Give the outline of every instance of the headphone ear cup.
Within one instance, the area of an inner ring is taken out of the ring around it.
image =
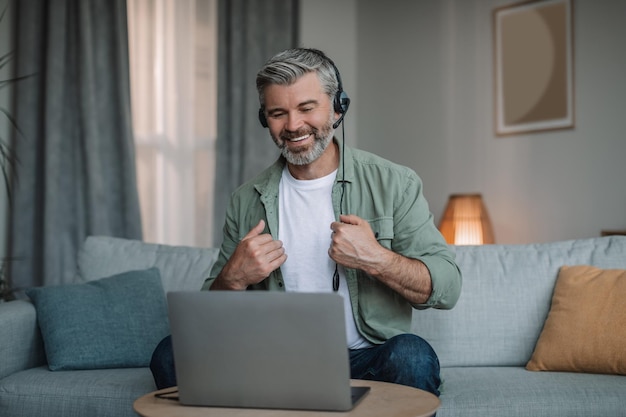
[[[264,128],[267,128],[268,126],[267,120],[265,115],[264,112],[263,108],[260,108],[258,113],[258,117],[261,124]]]
[[[350,99],[346,93],[342,90],[339,90],[336,94],[333,106],[336,113],[339,113],[343,115],[347,113],[350,103]]]

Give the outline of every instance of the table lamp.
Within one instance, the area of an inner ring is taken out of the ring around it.
[[[473,245],[490,244],[494,243],[493,231],[487,210],[483,202],[481,194],[454,194],[450,196],[442,218],[439,225],[439,229],[448,244],[463,245]]]

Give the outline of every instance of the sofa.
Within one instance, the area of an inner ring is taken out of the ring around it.
[[[428,340],[438,354],[442,369],[441,405],[437,417],[462,416],[626,416],[626,377],[622,376],[626,347],[608,360],[608,371],[603,368],[579,371],[530,370],[526,367],[535,354],[550,319],[558,317],[552,303],[565,266],[589,265],[612,271],[626,269],[626,236],[612,236],[536,244],[510,245],[454,246],[463,277],[462,295],[455,308],[449,311],[431,310],[415,311],[411,330]],[[135,399],[156,389],[148,366],[51,371],[42,330],[42,309],[29,299],[0,303],[0,417],[51,416],[128,417],[136,415],[131,407]],[[177,289],[198,290],[217,255],[217,249],[167,246],[109,237],[94,236],[87,238],[77,257],[76,288],[130,271],[158,270],[163,292]],[[577,340],[556,337],[566,344],[564,351]],[[594,331],[602,336],[602,321],[597,321]],[[624,340],[619,330],[607,336]],[[613,288],[621,288],[626,276],[621,278]],[[596,353],[597,363],[606,362],[601,354]],[[623,299],[626,294],[616,294]]]

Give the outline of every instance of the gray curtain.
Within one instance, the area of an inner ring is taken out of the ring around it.
[[[278,152],[266,129],[263,129],[258,120],[259,103],[255,83],[256,73],[269,58],[278,52],[297,45],[298,11],[298,0],[219,0],[219,8],[218,115],[217,160],[216,167],[214,233],[214,245],[221,244],[226,205],[231,194],[237,186],[250,179],[276,160]]]
[[[87,235],[104,235],[140,239],[142,235],[135,169],[130,102],[126,0],[21,0],[16,3],[16,74],[34,76],[15,85],[15,117],[22,134],[16,137],[15,148],[19,163],[17,170],[11,211],[9,248],[11,261],[11,280],[17,289],[71,282],[75,273],[77,251]]]

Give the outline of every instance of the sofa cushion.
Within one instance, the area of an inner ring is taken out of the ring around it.
[[[522,245],[501,245],[459,246],[455,247],[458,263],[463,275],[463,288],[457,305],[451,310],[438,310],[434,309],[413,311],[412,331],[429,341],[438,355],[442,366],[525,366],[532,354],[550,307],[553,290],[560,267],[564,265],[592,265],[607,269],[626,269],[626,235]]]
[[[169,333],[166,303],[158,268],[128,272],[82,284],[70,284],[35,288],[25,291],[36,307],[38,321],[50,370],[88,369],[148,366],[155,346]]]
[[[84,282],[109,276],[123,272],[157,267],[160,272],[163,286],[165,293],[173,290],[200,290],[202,285],[218,255],[219,249],[215,248],[202,248],[146,243],[142,241],[104,236],[89,236],[83,244],[78,253],[78,272],[76,282]]]
[[[107,369],[54,372],[43,366],[19,372],[0,380],[0,413],[1,417],[50,416],[58,417],[75,416],[92,416],[138,417],[133,408],[133,402],[139,397],[156,389],[150,369],[146,367],[142,368]]]
[[[522,367],[457,367],[441,369],[443,384],[441,396],[441,406],[437,413],[437,417],[506,417],[510,416],[527,417],[617,416],[625,416],[625,407],[624,392],[626,392],[626,378],[622,376],[563,372],[531,372]]]
[[[550,311],[532,356],[525,368],[535,371],[562,371],[619,374],[626,375],[626,358],[624,351],[626,344],[626,303],[624,299],[626,292],[626,270],[612,269],[602,269],[585,265],[578,266],[563,266],[560,270],[555,288]]]

